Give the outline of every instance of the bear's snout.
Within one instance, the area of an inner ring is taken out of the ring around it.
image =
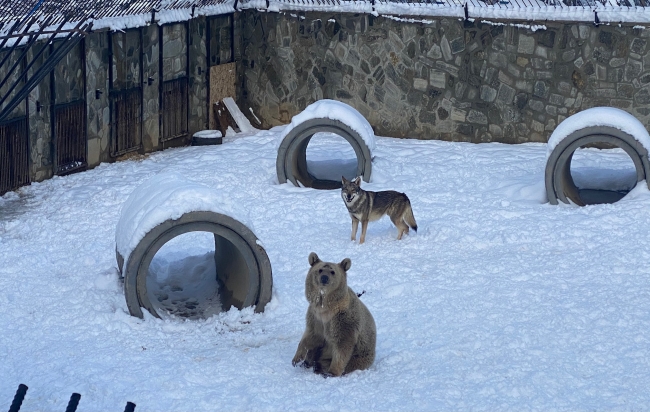
[[[322,275],[320,278],[320,280],[321,284],[326,285],[327,285],[329,281],[329,277],[326,275]]]

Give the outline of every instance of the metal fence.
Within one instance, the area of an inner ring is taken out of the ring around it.
[[[162,82],[162,132],[161,141],[165,141],[189,135],[188,134],[188,77],[181,77],[173,80]]]
[[[80,100],[54,106],[54,125],[55,141],[56,163],[56,175],[62,175],[83,169],[87,166],[86,155],[87,148],[86,131],[86,124],[85,100]]]
[[[26,117],[22,117],[0,124],[0,195],[17,188],[30,183],[29,170],[29,152],[27,126],[27,121]]]
[[[133,88],[131,89],[112,91],[110,96],[111,100],[111,124],[112,140],[111,155],[115,157],[133,151],[140,149],[142,145],[142,130],[141,126],[142,110],[142,88]]]
[[[11,404],[9,408],[9,412],[19,412],[25,399],[27,392],[29,388],[25,384],[20,384],[15,394]],[[76,412],[81,398],[81,395],[78,393],[72,393],[66,407],[65,412]],[[127,402],[123,412],[134,412],[136,405],[132,402]]]

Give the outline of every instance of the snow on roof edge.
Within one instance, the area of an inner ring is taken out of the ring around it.
[[[156,12],[153,16],[155,19],[155,23],[159,25],[187,21],[199,16],[210,16],[233,13],[235,12],[235,0],[228,0],[221,4],[198,7],[195,8],[193,12],[191,8],[179,9],[164,9]],[[97,19],[93,21],[93,30],[109,29],[113,31],[116,31],[147,26],[152,23],[152,13],[145,13],[136,15],[112,17]]]

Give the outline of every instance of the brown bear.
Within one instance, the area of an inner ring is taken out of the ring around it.
[[[351,266],[351,261],[348,257],[339,263],[322,262],[313,251],[309,256],[310,268],[307,275],[305,285],[305,294],[309,305],[306,316],[306,328],[292,362],[293,366],[301,365],[308,368],[314,367],[314,372],[329,376],[339,376],[357,370],[364,370],[371,366],[375,358],[376,328],[373,316],[355,292],[347,286],[347,271]]]

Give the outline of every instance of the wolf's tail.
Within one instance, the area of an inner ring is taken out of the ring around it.
[[[416,233],[418,228],[418,227],[415,219],[413,213],[410,201],[408,201],[407,207],[405,212],[404,215],[404,220]]]

